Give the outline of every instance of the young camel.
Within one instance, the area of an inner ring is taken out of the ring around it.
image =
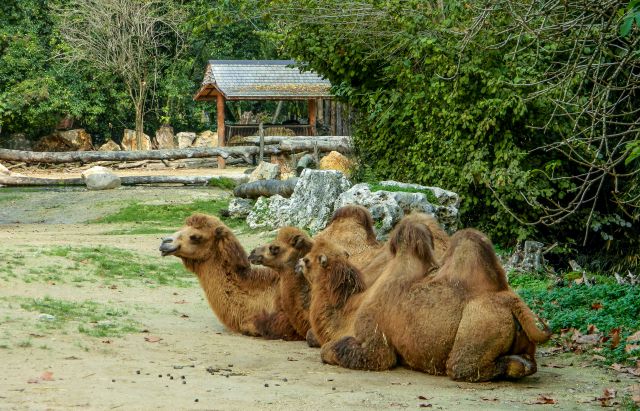
[[[430,247],[432,240],[429,230],[419,224],[408,224],[391,239],[393,259],[381,276],[366,294],[354,318],[351,335],[330,342],[322,347],[321,358],[325,362],[355,369],[384,370],[393,367],[400,358],[411,368],[435,375],[448,374],[452,379],[474,382],[502,378],[519,378],[536,373],[535,344],[549,339],[548,330],[540,330],[535,323],[535,316],[521,299],[500,280],[501,272],[494,272],[493,250],[488,251],[485,240],[479,241],[476,231],[462,230],[454,235],[443,266],[436,275],[425,278],[423,273],[435,264]],[[327,255],[323,249],[314,247],[306,258],[310,261],[306,269],[314,275],[332,275],[325,272],[337,264],[348,264],[348,261],[338,262],[339,256]],[[471,288],[480,285],[480,293]],[[472,270],[468,273],[455,270]]]
[[[320,345],[344,335],[349,335],[354,319],[355,313],[362,302],[376,287],[377,281],[368,290],[361,272],[351,261],[346,252],[341,246],[324,238],[315,241],[311,253],[304,257],[296,266],[297,270],[305,276],[311,285],[312,295],[309,313],[311,326],[317,340]],[[429,251],[433,246],[431,228],[435,224],[436,229],[441,230],[433,218],[423,214],[417,213],[403,218],[394,229],[389,243],[384,246],[390,256],[398,246],[393,239],[399,237],[396,233],[405,231],[408,225],[417,225],[422,227],[429,238]],[[323,254],[326,265],[322,271],[314,271],[308,269],[313,259],[312,254],[316,256]],[[422,270],[416,270],[417,279],[426,277],[438,264],[434,261],[429,265],[425,265]],[[445,233],[436,232],[439,238],[449,240]],[[384,258],[374,258],[374,261],[384,261]],[[375,268],[382,271],[379,267]]]
[[[162,256],[173,255],[180,258],[187,269],[195,273],[205,294],[211,308],[223,324],[231,330],[247,335],[276,339],[294,340],[300,338],[280,308],[277,297],[278,279],[274,272],[267,268],[252,268],[243,248],[231,230],[215,217],[202,214],[194,214],[186,220],[185,226],[169,237],[163,239],[160,248]],[[258,330],[255,324],[255,318],[270,314],[274,318],[269,329]]]
[[[249,261],[255,264],[259,264],[273,269],[279,278],[279,298],[282,310],[300,336],[307,336],[311,327],[309,321],[310,285],[304,277],[295,272],[295,266],[298,260],[309,252],[313,244],[311,238],[303,231],[295,227],[284,227],[279,230],[276,238],[273,242],[255,249],[249,254]],[[257,329],[269,328],[269,323],[273,320],[273,316],[257,319]]]

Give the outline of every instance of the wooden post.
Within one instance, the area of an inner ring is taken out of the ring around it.
[[[217,122],[218,144],[219,147],[225,147],[225,113],[224,111],[225,107],[225,103],[224,96],[219,92],[217,96]],[[217,160],[218,160],[218,168],[223,170],[226,166],[225,159],[219,156]]]
[[[308,102],[308,120],[311,130],[311,135],[316,135],[316,100],[314,99],[309,99]]]
[[[262,163],[264,160],[264,131],[263,122],[259,122],[259,159],[258,164]]]

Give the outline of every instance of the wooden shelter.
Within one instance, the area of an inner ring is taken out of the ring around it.
[[[329,81],[322,78],[312,71],[301,71],[294,60],[212,60],[208,62],[202,85],[194,97],[195,101],[217,101],[217,109],[218,144],[222,148],[226,143],[227,131],[225,127],[225,100],[306,100],[308,105],[309,119],[307,127],[309,131],[303,134],[316,135],[316,100],[331,98],[330,89],[331,85]],[[224,159],[218,158],[220,167],[224,168]]]

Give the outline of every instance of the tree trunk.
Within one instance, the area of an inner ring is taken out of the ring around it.
[[[220,177],[218,176],[124,176],[120,177],[122,185],[162,184],[206,185],[212,180]],[[0,185],[13,186],[72,186],[85,185],[85,181],[81,178],[73,178],[55,179],[45,178],[23,177],[0,176]]]
[[[292,178],[285,180],[278,180],[274,179],[264,180],[260,180],[239,185],[234,190],[234,196],[242,198],[248,198],[255,199],[261,196],[269,197],[277,194],[287,198],[291,196],[298,180],[298,178]]]

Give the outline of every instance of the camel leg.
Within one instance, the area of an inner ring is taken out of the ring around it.
[[[451,379],[472,382],[487,381],[498,378],[520,378],[534,373],[536,369],[535,363],[522,356],[512,355],[507,355],[515,338],[515,326],[513,318],[509,309],[496,304],[488,298],[481,298],[470,302],[465,308],[451,353],[447,362],[447,373]]]
[[[264,312],[260,315],[256,315],[253,319],[252,324],[257,331],[258,335],[268,339],[282,339],[288,341],[296,341],[303,340],[302,336],[299,335],[291,324],[286,314],[282,311],[275,311],[277,312],[268,313]]]
[[[308,344],[309,347],[317,348],[321,347],[321,345],[312,329],[309,329],[306,335],[306,340]]]

